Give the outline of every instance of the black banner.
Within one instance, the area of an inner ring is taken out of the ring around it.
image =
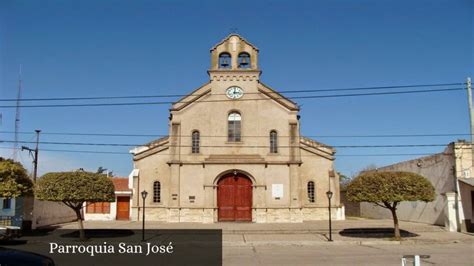
[[[124,265],[222,265],[222,230],[146,230],[144,237],[141,230],[113,229],[92,229],[86,230],[86,241],[79,240],[79,230],[57,230],[35,230],[15,240],[0,240],[0,266],[64,265],[85,265],[89,266],[98,265],[106,266],[111,265],[117,266]]]

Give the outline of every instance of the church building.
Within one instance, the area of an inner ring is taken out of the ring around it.
[[[344,208],[340,205],[339,178],[334,167],[335,149],[329,146],[300,135],[300,110],[298,105],[261,81],[257,47],[236,34],[232,34],[211,48],[211,65],[208,71],[210,80],[176,102],[170,107],[169,124],[169,135],[132,149],[134,168],[128,180],[133,187],[131,220],[141,220],[143,208],[142,190],[149,193],[145,200],[146,220],[168,222],[195,222],[210,223],[226,221],[240,221],[261,223],[296,222],[328,219],[328,191],[332,191],[331,210],[333,219],[344,219]]]

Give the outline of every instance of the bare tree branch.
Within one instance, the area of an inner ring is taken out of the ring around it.
[[[387,208],[391,210],[393,209],[393,206],[389,203],[391,202],[383,201],[383,203],[386,207]]]
[[[387,208],[387,207],[377,202],[374,202],[372,203],[378,206],[383,208]]]

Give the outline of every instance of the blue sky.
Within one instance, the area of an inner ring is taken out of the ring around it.
[[[23,98],[128,95],[184,94],[190,92],[208,80],[209,48],[229,34],[231,28],[238,28],[238,33],[260,49],[259,63],[263,72],[261,80],[277,90],[290,90],[462,82],[469,76],[473,76],[474,64],[473,46],[474,10],[473,1],[195,1],[14,1],[4,0],[0,4],[0,98],[16,98],[19,64],[23,65]],[[299,100],[303,135],[349,135],[469,133],[466,91],[425,94]],[[167,134],[168,106],[152,106],[21,109],[21,131],[25,131],[103,133]],[[113,170],[118,175],[128,175],[132,167],[131,156],[50,152],[40,153],[40,173],[78,168],[93,170],[100,166]],[[416,148],[339,149],[336,164],[338,170],[350,175],[369,164],[384,165],[417,157],[413,156],[354,157],[343,155],[396,153],[429,153],[442,151],[442,147]],[[332,145],[417,144],[446,144],[463,136],[413,138],[316,138],[322,142]],[[44,141],[126,143],[146,143],[153,137],[105,137],[42,135]],[[103,150],[126,152],[128,148],[42,145],[45,149]],[[0,108],[3,118],[0,131],[14,131],[14,109]],[[22,152],[21,161],[31,168],[28,154]],[[13,140],[13,134],[0,133],[0,139]],[[24,134],[19,138],[31,142],[35,136]],[[0,155],[9,156],[13,151],[0,148]],[[0,143],[0,147],[10,147],[8,143]]]

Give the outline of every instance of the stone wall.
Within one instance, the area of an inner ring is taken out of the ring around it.
[[[342,191],[340,192],[341,198],[341,203],[344,205],[345,209],[345,215],[347,216],[356,217],[360,217],[361,215],[361,210],[360,212],[361,207],[359,202],[352,202],[347,200],[346,195],[346,191]]]
[[[252,212],[252,222],[259,223],[300,223],[305,221],[326,220],[328,219],[328,209],[321,207],[315,207],[313,208],[255,208]],[[179,208],[151,207],[146,209],[146,220],[164,222],[182,222],[205,223],[211,223],[218,222],[217,209],[211,208]],[[333,207],[331,215],[333,220],[345,220],[344,207]],[[131,211],[136,214],[131,217],[133,221],[141,220],[142,216],[141,209],[139,218],[137,214],[138,209],[134,206]]]
[[[69,222],[76,220],[76,215],[73,210],[65,205],[65,204],[61,202],[41,201],[36,199],[34,200],[33,221],[33,228],[50,225]]]

